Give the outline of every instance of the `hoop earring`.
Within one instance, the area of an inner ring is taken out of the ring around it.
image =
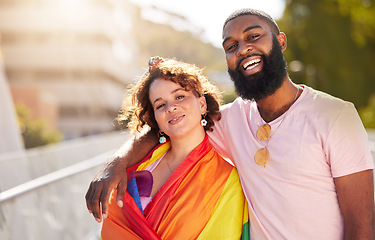
[[[159,143],[161,143],[161,144],[166,142],[167,139],[166,138],[164,132],[161,131],[158,133],[159,137]]]
[[[204,128],[207,124],[207,120],[205,118],[207,114],[208,113],[204,113],[202,116],[201,124]]]

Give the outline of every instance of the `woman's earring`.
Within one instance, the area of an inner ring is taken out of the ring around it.
[[[166,138],[164,132],[161,132],[160,130],[159,135],[159,143],[165,143],[167,139]]]
[[[207,119],[206,121],[205,116],[208,114],[206,113],[202,115],[201,125],[204,127],[207,125]]]

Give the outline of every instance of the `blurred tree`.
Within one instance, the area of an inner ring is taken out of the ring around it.
[[[351,24],[351,35],[353,40],[360,46],[366,46],[370,42],[374,43],[375,35],[375,5],[373,0],[330,0],[337,3],[341,14],[350,18]]]
[[[230,92],[226,92],[222,95],[223,103],[224,104],[229,103],[234,101],[238,96],[235,92],[236,91],[232,91]]]
[[[370,128],[375,129],[375,94],[370,97],[370,98],[367,106],[360,109],[359,112],[363,122],[366,128]]]
[[[365,106],[369,98],[375,91],[375,86],[374,82],[375,76],[375,3],[370,0],[317,0],[313,1],[303,0],[287,0],[284,15],[278,22],[282,31],[286,33],[288,38],[288,47],[285,52],[286,58],[289,63],[289,69],[291,77],[296,83],[305,83],[313,87],[354,103],[357,108]]]
[[[21,104],[16,104],[16,111],[17,113],[19,126],[21,131],[25,146],[25,148],[31,148],[45,145],[58,142],[62,140],[62,136],[60,132],[48,128],[45,121],[41,119],[32,120],[30,116],[30,110],[25,106]]]

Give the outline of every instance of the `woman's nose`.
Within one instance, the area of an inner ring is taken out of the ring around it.
[[[170,104],[168,107],[167,111],[169,112],[173,112],[177,109],[177,105],[175,104]]]

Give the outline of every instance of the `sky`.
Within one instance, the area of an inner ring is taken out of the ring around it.
[[[253,8],[265,11],[269,14],[276,20],[282,16],[285,6],[285,0],[231,0],[227,1],[211,0],[135,0],[130,0],[134,3],[144,7],[152,6],[153,5],[158,7],[181,15],[185,17],[195,26],[204,31],[200,35],[203,40],[210,42],[217,47],[221,47],[221,41],[222,26],[227,16],[234,11],[241,8]],[[163,23],[163,16],[154,12],[148,12],[144,16],[156,22]]]

